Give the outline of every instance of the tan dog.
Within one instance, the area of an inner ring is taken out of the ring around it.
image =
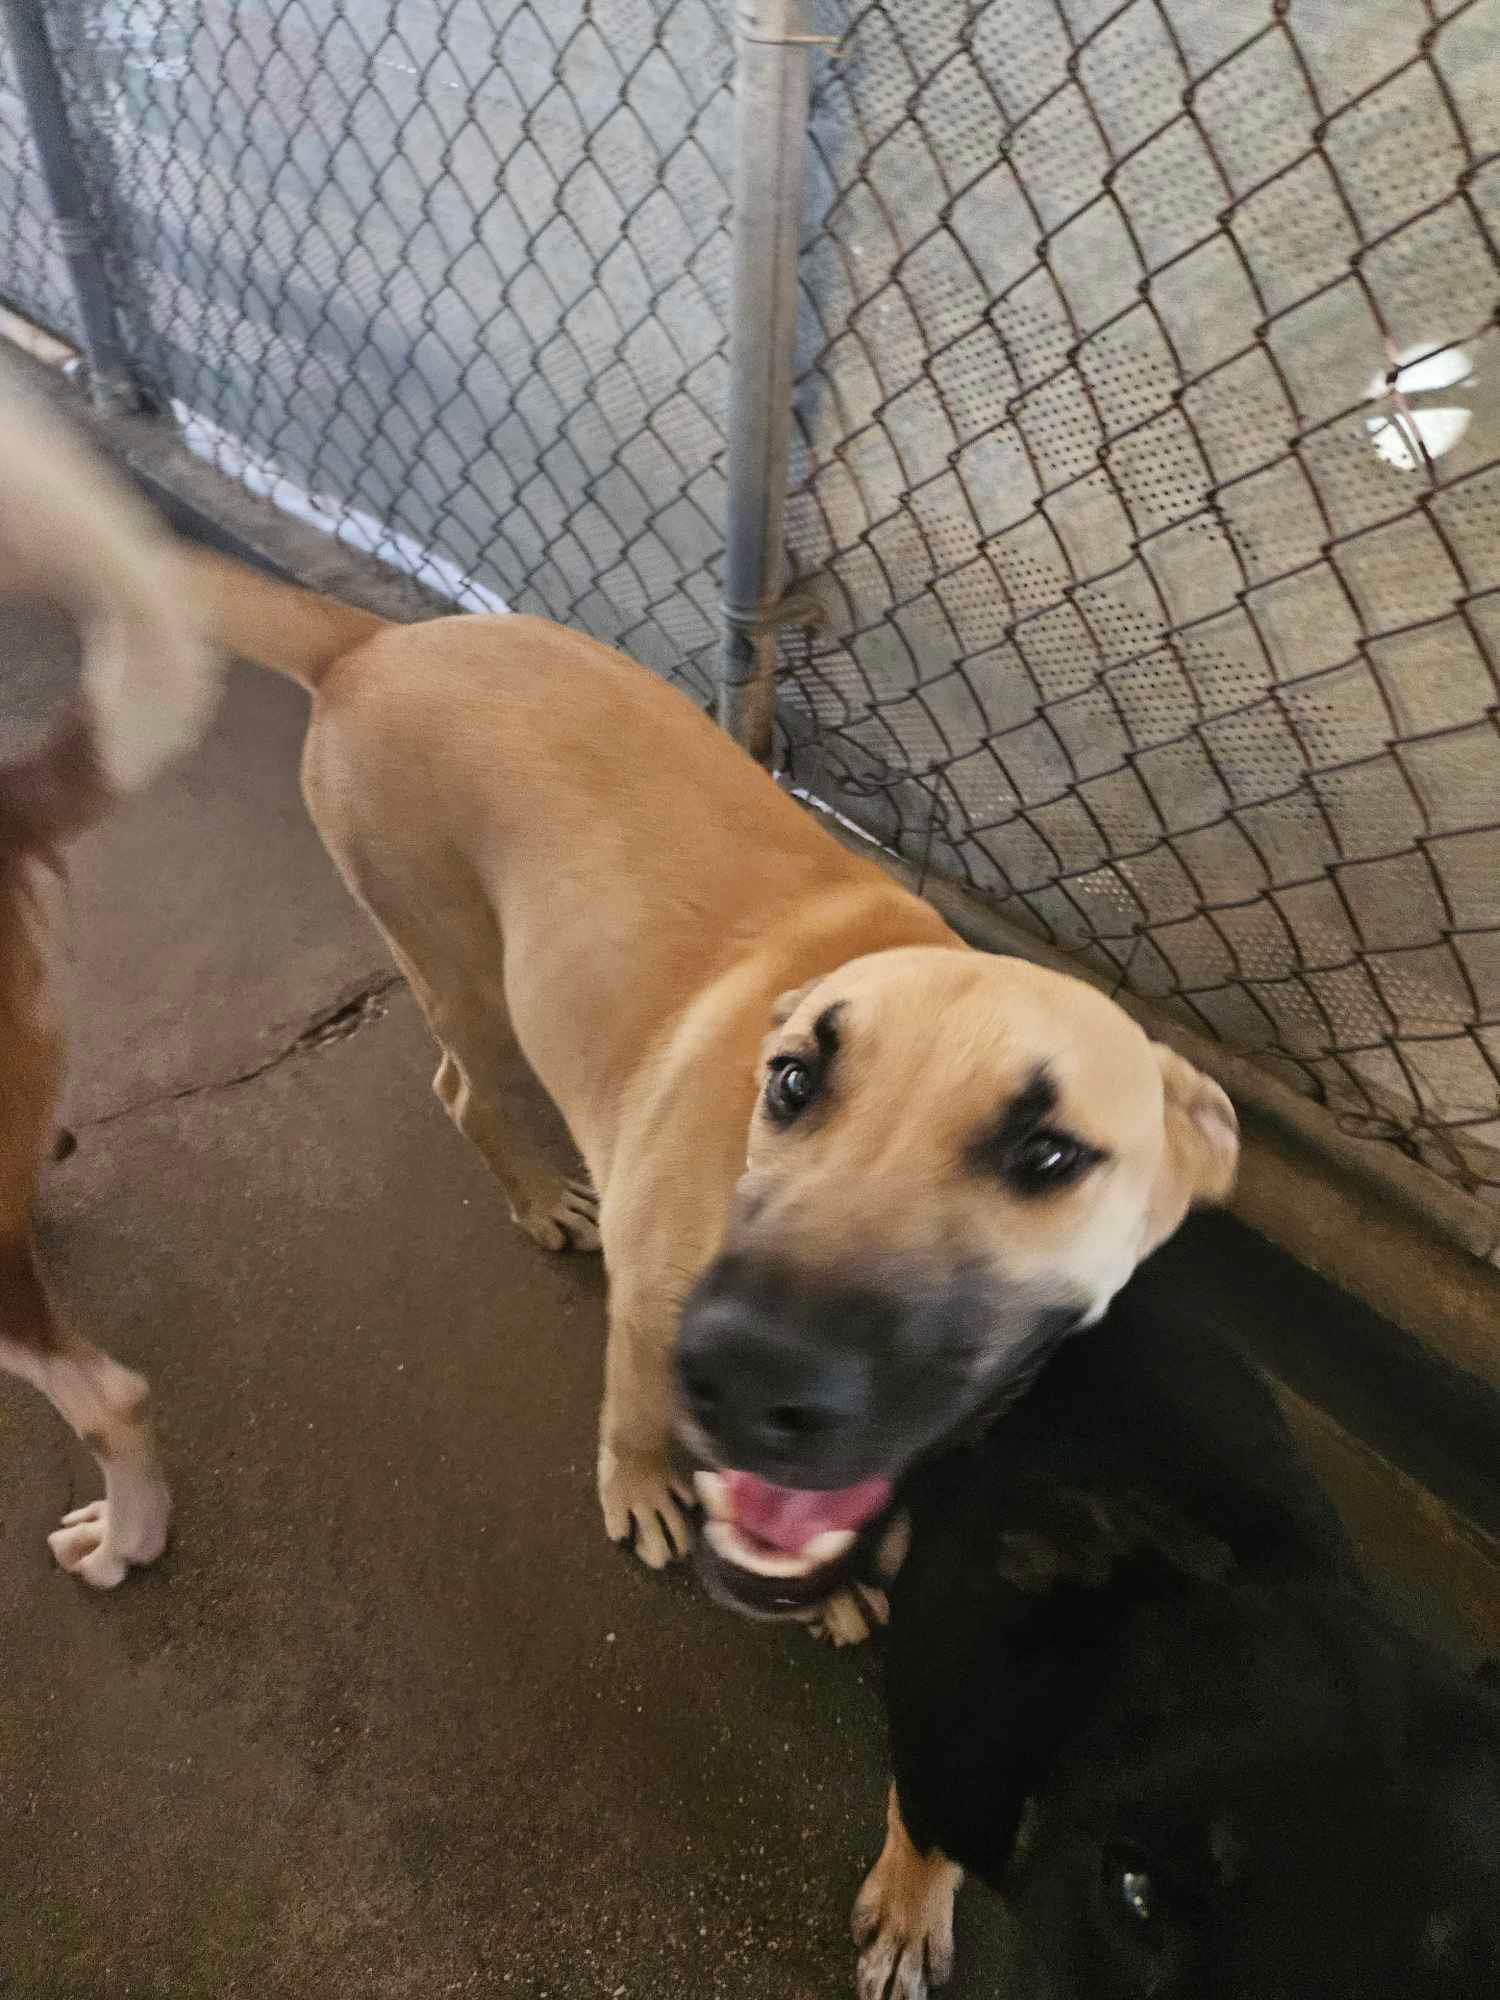
[[[49,1541],[58,1562],[101,1588],[119,1583],[130,1565],[152,1562],[164,1546],[171,1509],[145,1416],[147,1383],[60,1324],[38,1272],[29,1225],[39,1171],[53,1145],[62,1039],[49,989],[55,934],[46,905],[58,881],[58,846],[104,814],[119,796],[144,784],[198,736],[212,708],[218,675],[184,618],[170,547],[147,512],[97,464],[49,409],[0,381],[0,588],[45,593],[78,618],[84,646],[82,703],[36,755],[0,770],[0,1368],[38,1387],[92,1450],[104,1475],[105,1497],[69,1513]]]
[[[1138,1261],[1175,1228],[1190,1203],[1226,1192],[1237,1153],[1234,1118],[1225,1095],[1083,983],[966,949],[930,908],[837,844],[677,691],[599,643],[534,618],[465,616],[397,627],[201,553],[187,558],[208,634],[220,645],[295,677],[315,695],[302,769],[307,806],[347,883],[384,933],[440,1044],[435,1092],[496,1173],[519,1225],[547,1248],[603,1246],[610,1281],[609,1333],[597,1479],[607,1530],[655,1567],[688,1548],[688,1490],[672,1449],[675,1423],[699,1460],[719,1587],[778,1615],[800,1615],[828,1590],[910,1458],[1018,1387],[1064,1330],[1097,1318]],[[590,1178],[561,1180],[502,1111],[502,1080],[518,1048],[562,1112]],[[680,1331],[687,1408],[673,1380]]]

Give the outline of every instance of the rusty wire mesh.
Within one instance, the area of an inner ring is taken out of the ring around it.
[[[1392,1139],[1451,1179],[1500,1198],[1500,594],[1500,258],[1500,4],[1240,0],[1014,0],[919,9],[881,0],[847,10],[841,58],[820,84],[813,124],[821,222],[804,255],[800,441],[788,540],[831,618],[825,633],[786,640],[787,700],[797,775],[911,857],[964,879],[1003,910],[1265,1062],[1362,1131]]]
[[[1500,776],[1495,649],[1500,643],[1498,0],[815,0],[816,24],[842,45],[817,71],[789,547],[830,622],[784,641],[783,713],[789,773],[910,857],[963,879],[1010,917],[1085,956],[1468,1188],[1500,1200]],[[140,365],[219,464],[467,604],[503,601],[582,625],[706,695],[711,687],[723,529],[731,51],[728,0],[108,0],[48,9],[115,244],[121,306]],[[66,330],[12,99],[0,98],[0,290]]]

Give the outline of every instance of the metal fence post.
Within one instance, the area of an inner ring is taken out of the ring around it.
[[[58,246],[67,266],[88,360],[92,399],[101,409],[135,409],[141,400],[123,340],[100,247],[100,235],[70,122],[62,80],[46,27],[44,0],[0,0],[19,93],[24,103],[38,163],[52,209]]]
[[[811,50],[830,41],[807,32],[801,0],[736,0],[736,140],[731,224],[733,267],[730,349],[727,536],[718,712],[722,727],[763,763],[772,754],[777,626],[799,615],[799,607],[781,602],[784,570],[783,523],[789,454],[798,257],[803,219]]]

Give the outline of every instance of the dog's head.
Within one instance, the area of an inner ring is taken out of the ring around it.
[[[1345,1623],[1321,1593],[1304,1605],[1231,1587],[1143,1610],[1094,1661],[1092,1697],[1071,1719],[1027,1811],[1010,1865],[991,1879],[1006,1893],[1016,1963],[1007,1990],[1024,2000],[1375,2000],[1482,2000],[1500,1990],[1500,1704],[1484,1690],[1381,1648],[1356,1617]]]
[[[1235,1117],[1224,1093],[1084,983],[1017,961],[949,947],[896,949],[857,960],[780,1002],[763,1051],[763,1082],[725,1241],[684,1307],[677,1348],[685,1443],[699,1462],[710,1583],[744,1609],[791,1617],[820,1599],[876,1532],[903,1470],[969,1422],[1020,1392],[1065,1334],[1096,1321],[1140,1260],[1174,1230],[1191,1204],[1227,1193],[1238,1153]]]

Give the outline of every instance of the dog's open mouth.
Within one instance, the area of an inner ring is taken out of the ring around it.
[[[705,1512],[703,1540],[738,1602],[751,1598],[765,1611],[787,1615],[827,1590],[831,1574],[851,1555],[867,1531],[884,1517],[892,1498],[891,1483],[875,1477],[838,1490],[805,1490],[779,1486],[746,1472],[700,1470],[694,1474],[695,1489]]]

